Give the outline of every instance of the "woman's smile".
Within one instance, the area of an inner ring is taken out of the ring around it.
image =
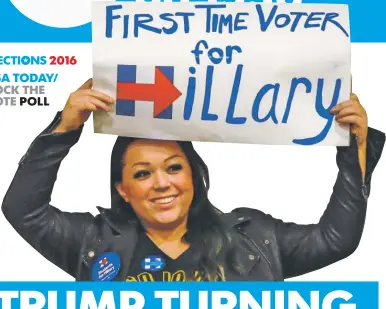
[[[169,195],[167,196],[154,198],[150,199],[150,201],[151,203],[161,207],[164,208],[171,206],[172,206],[178,202],[179,193],[174,195]]]

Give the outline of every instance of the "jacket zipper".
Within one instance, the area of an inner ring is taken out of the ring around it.
[[[268,258],[267,257],[256,243],[252,238],[247,235],[247,233],[240,228],[238,228],[239,232],[247,238],[257,249],[266,261],[272,274],[273,278],[277,281],[278,281],[278,279],[275,274],[272,268],[272,266]]]
[[[367,184],[370,177],[369,173],[368,172],[368,167],[366,162],[365,172],[365,174],[363,178],[362,176],[362,172],[360,163],[358,157],[358,166],[359,170],[361,173],[361,180],[362,184],[361,188],[362,194],[365,200],[367,201],[368,197],[368,188]],[[355,136],[356,150],[357,156],[358,154],[358,148],[359,150],[358,143],[358,138],[359,137]],[[366,152],[366,156],[368,155],[367,154]],[[367,157],[366,158],[366,160],[367,161]]]

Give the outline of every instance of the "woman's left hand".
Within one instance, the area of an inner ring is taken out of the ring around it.
[[[368,120],[366,111],[360,103],[359,98],[354,94],[350,94],[350,100],[338,104],[330,110],[335,116],[336,121],[340,124],[349,124],[351,128],[351,132],[357,136],[358,147],[365,147],[367,141],[368,125]]]

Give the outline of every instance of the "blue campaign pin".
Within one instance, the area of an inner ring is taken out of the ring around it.
[[[112,252],[108,252],[100,255],[96,258],[94,263],[92,267],[92,281],[110,281],[114,279],[117,275],[119,271],[120,267],[120,258],[117,253]]]
[[[160,256],[147,256],[143,261],[142,259],[141,266],[143,270],[145,270],[153,272],[157,271],[161,271],[166,265],[165,260]]]

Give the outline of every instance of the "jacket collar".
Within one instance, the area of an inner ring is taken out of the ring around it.
[[[99,209],[100,214],[108,225],[118,234],[125,236],[132,235],[133,231],[138,229],[138,221],[136,220],[131,220],[123,219],[123,217],[116,213],[111,211],[110,209],[106,209],[101,207],[97,207],[98,211]]]
[[[236,227],[245,223],[251,220],[252,218],[248,216],[243,215],[232,212],[230,213],[222,213],[221,218],[226,227],[230,229]]]

